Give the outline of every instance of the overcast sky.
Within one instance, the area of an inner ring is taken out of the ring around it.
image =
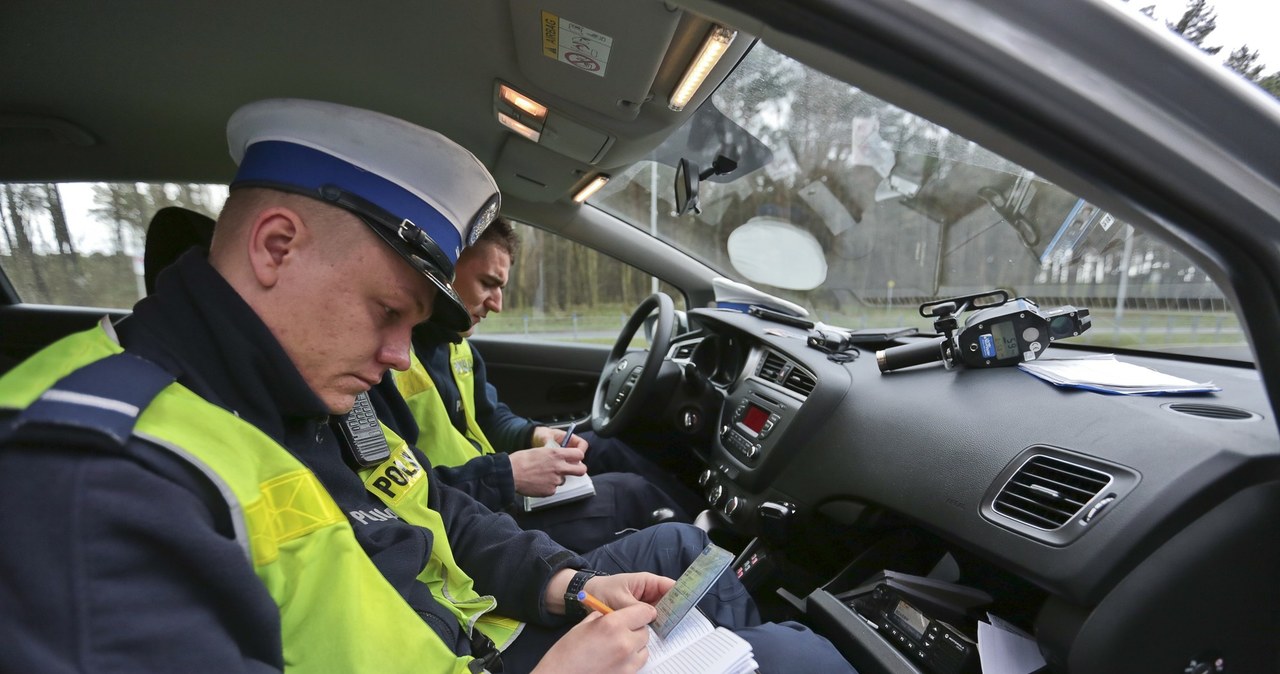
[[[1206,40],[1206,47],[1223,46],[1219,56],[1225,58],[1231,51],[1245,44],[1261,53],[1260,60],[1265,66],[1264,73],[1270,73],[1280,69],[1280,0],[1208,0],[1217,16],[1216,29]],[[1185,0],[1129,0],[1128,4],[1138,9],[1155,4],[1155,16],[1165,21],[1176,22],[1185,11],[1189,3]]]

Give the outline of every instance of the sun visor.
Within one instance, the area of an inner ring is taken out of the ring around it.
[[[614,138],[599,131],[578,123],[552,110],[548,113],[540,141],[541,145],[573,159],[586,163],[595,163],[600,159],[612,144]]]
[[[510,3],[517,63],[529,82],[543,91],[574,102],[582,107],[615,119],[630,121],[636,119],[641,105],[648,96],[681,16],[681,12],[660,2],[599,2],[595,0],[550,0],[537,3],[516,0]]]
[[[575,161],[563,155],[512,134],[507,139],[492,170],[493,175],[504,197],[513,197],[534,202],[552,202],[570,192],[574,187],[591,168],[588,164]]]

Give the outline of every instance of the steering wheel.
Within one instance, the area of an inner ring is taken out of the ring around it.
[[[648,396],[669,348],[675,318],[674,303],[666,293],[658,292],[643,300],[633,313],[619,335],[603,368],[594,397],[592,409],[592,429],[601,437],[613,437],[635,418],[642,403]],[[657,321],[648,351],[628,351],[631,341],[645,320],[656,308],[658,313]]]

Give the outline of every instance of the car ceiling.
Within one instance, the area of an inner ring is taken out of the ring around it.
[[[1187,254],[1219,280],[1246,318],[1257,345],[1280,332],[1280,289],[1269,271],[1280,267],[1276,155],[1264,142],[1280,120],[1274,100],[1242,97],[1221,67],[1188,59],[1135,61],[1126,46],[1143,41],[1146,53],[1195,49],[1145,28],[1114,21],[1106,2],[1027,3],[1022,0],[796,0],[678,0],[744,31],[684,112],[672,112],[664,103],[710,23],[659,0],[469,0],[462,2],[387,1],[362,5],[331,0],[198,3],[56,3],[7,0],[0,10],[0,181],[114,180],[229,181],[233,171],[224,140],[225,119],[244,102],[278,96],[310,97],[369,107],[437,129],[465,145],[490,167],[504,192],[504,211],[589,245],[618,241],[616,222],[596,209],[576,209],[567,196],[599,171],[613,172],[645,156],[683,122],[760,35],[783,51],[930,118],[938,115],[954,130],[1135,222],[1150,221],[1188,244]],[[499,126],[493,109],[496,82],[505,81],[549,106],[555,116],[607,136],[603,151],[586,160],[536,146]],[[595,77],[543,56],[538,32],[544,10],[615,38],[606,78]],[[640,267],[679,284],[712,271],[650,243]],[[1265,369],[1276,355],[1261,349],[1257,360]],[[663,266],[681,265],[685,278],[673,278]],[[617,106],[623,95],[633,103],[642,91],[647,103]],[[1220,94],[1245,105],[1220,106]]]
[[[597,172],[611,172],[644,156],[692,113],[711,85],[682,112],[668,110],[666,100],[710,25],[706,20],[656,1],[551,0],[538,3],[497,0],[357,3],[309,0],[305,2],[146,3],[142,2],[84,3],[5,2],[0,9],[0,129],[0,180],[31,181],[108,180],[227,182],[235,171],[225,145],[225,122],[234,109],[249,101],[271,97],[316,98],[371,108],[436,129],[466,146],[491,168],[507,198],[532,204],[562,201]],[[542,55],[542,12],[566,18],[615,39],[603,78]],[[494,100],[498,80],[549,106],[548,132],[537,146],[498,125]],[[753,40],[741,35],[710,79],[721,80]]]

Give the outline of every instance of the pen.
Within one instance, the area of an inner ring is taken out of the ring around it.
[[[577,598],[580,603],[596,611],[606,615],[614,611],[610,607],[584,590],[577,593]]]
[[[576,422],[572,422],[566,430],[566,433],[562,440],[561,445],[563,447],[567,447],[572,438],[574,431],[576,427]]]

